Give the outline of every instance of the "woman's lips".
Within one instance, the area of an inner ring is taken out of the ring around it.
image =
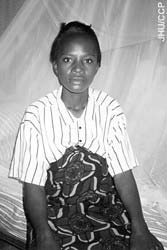
[[[72,79],[77,80],[83,80],[83,76],[73,76]]]
[[[71,80],[73,82],[82,82],[84,79],[84,77],[80,76],[74,76],[76,77],[72,77]]]

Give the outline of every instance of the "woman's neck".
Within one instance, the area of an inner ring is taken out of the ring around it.
[[[74,111],[83,111],[86,106],[88,102],[88,90],[84,91],[86,92],[78,93],[73,93],[68,91],[63,88],[62,91],[62,93],[61,98],[65,105],[67,109]]]

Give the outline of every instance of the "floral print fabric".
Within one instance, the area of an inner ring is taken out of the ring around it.
[[[62,248],[64,250],[72,249],[77,250],[93,250],[128,249],[128,246],[130,234],[130,225],[127,213],[119,197],[114,185],[113,178],[109,175],[106,160],[100,156],[91,152],[84,148],[79,146],[78,146],[68,148],[62,158],[56,162],[52,163],[49,169],[45,187],[48,205],[48,221],[51,228],[59,237]]]
[[[108,167],[105,159],[98,155],[89,151],[83,147],[76,146],[68,148],[62,158],[57,161],[50,164],[50,167],[47,172],[47,179],[45,187],[48,211],[48,222],[55,235],[56,239],[59,238],[61,250],[128,250],[130,234],[130,223],[127,212],[116,190],[113,179],[108,172]],[[33,249],[34,242],[33,231],[28,223],[28,241],[29,249]]]

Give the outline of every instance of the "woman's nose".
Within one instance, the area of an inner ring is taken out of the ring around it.
[[[83,65],[81,61],[75,61],[73,67],[73,72],[74,72],[78,73],[83,72],[84,68],[83,70]]]

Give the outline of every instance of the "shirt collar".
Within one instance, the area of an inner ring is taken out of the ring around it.
[[[67,108],[66,108],[64,103],[61,98],[62,90],[62,86],[60,85],[59,89],[58,87],[57,95],[57,99],[59,110],[64,121],[67,121],[67,123],[71,123],[72,121],[72,123],[79,119],[81,118],[76,118],[72,115],[70,114],[72,113],[68,112]],[[93,101],[92,95],[93,89],[89,87],[88,92],[89,97],[88,98],[88,103],[86,109],[86,113],[91,117],[92,117],[93,107],[94,106]],[[83,117],[82,115],[81,117]]]

